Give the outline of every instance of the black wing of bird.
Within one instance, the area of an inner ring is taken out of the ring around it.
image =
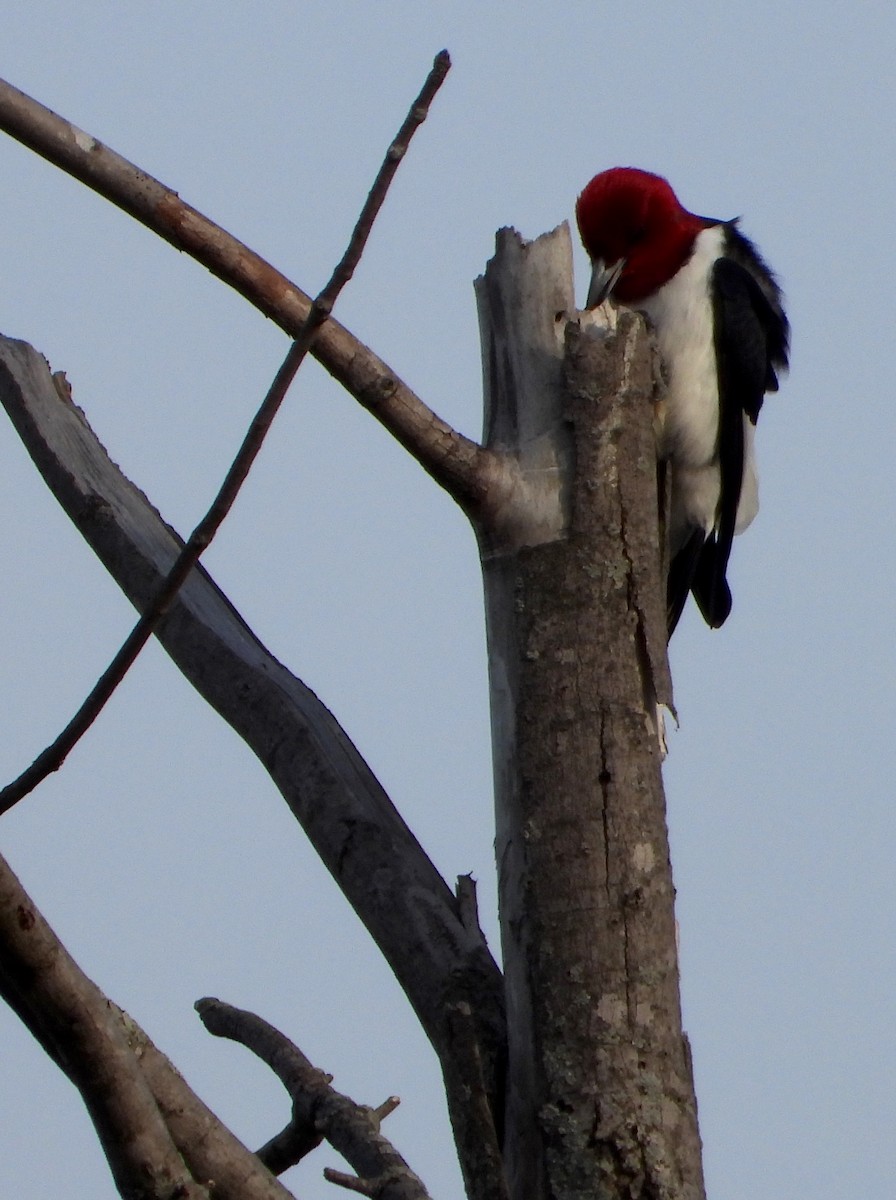
[[[722,625],[731,611],[731,596],[726,577],[743,482],[745,459],[744,415],[755,425],[767,391],[778,390],[777,369],[787,369],[789,329],[776,280],[751,242],[740,233],[733,222],[726,224],[727,254],[716,261],[711,279],[719,400],[719,434],[720,498],[715,531],[708,536],[697,530],[671,563],[667,593],[669,632],[675,627],[689,587],[706,621],[712,628]]]

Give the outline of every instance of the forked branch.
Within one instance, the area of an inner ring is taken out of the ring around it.
[[[167,241],[199,262],[295,338],[312,307],[309,296],[252,250],[181,199],[176,192],[83,131],[7,83],[0,80],[0,128],[119,207]],[[440,419],[377,355],[331,317],[322,326],[312,352],[330,374],[372,414],[468,512],[475,511],[484,499],[489,477],[500,468],[495,458]],[[409,114],[409,121],[416,121],[431,97],[424,92]],[[447,54],[435,60],[436,79],[433,94],[447,66]]]
[[[331,1087],[331,1077],[313,1066],[299,1049],[283,1034],[259,1016],[211,998],[204,998],[195,1006],[205,1026],[213,1035],[238,1041],[258,1056],[276,1073],[292,1099],[294,1129],[310,1137],[315,1131],[326,1139],[356,1170],[364,1194],[386,1200],[429,1200],[425,1187],[394,1147],[380,1132],[381,1111],[392,1111],[393,1103],[376,1110],[358,1104]]]

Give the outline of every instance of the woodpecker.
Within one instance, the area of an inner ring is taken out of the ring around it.
[[[733,538],[751,523],[759,507],[753,433],[766,392],[778,390],[777,372],[788,369],[789,328],[776,278],[752,243],[739,230],[738,221],[703,218],[685,210],[664,177],[639,169],[619,166],[596,175],[577,198],[576,213],[581,239],[593,265],[586,307],[593,308],[609,297],[646,315],[655,332],[668,389],[657,413],[658,458],[667,463],[671,474],[671,508],[668,525],[670,564],[667,588],[668,634],[673,631],[691,591],[707,624],[719,628],[731,612],[731,593],[725,576]]]

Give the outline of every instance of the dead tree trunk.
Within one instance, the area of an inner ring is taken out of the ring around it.
[[[643,321],[631,314],[574,317],[569,233],[565,227],[528,245],[510,230],[499,233],[497,253],[478,285],[486,381],[486,436],[489,448],[516,456],[523,468],[528,500],[480,535],[486,594],[497,810],[497,852],[509,1033],[509,1062],[504,1153],[511,1199],[699,1200],[703,1195],[700,1148],[688,1047],[681,1026],[673,897],[657,731],[657,703],[671,704],[657,528],[656,461],[652,428],[653,352]]]

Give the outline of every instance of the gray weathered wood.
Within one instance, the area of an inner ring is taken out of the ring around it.
[[[159,630],[159,640],[185,676],[257,754],[320,855],[389,962],[439,1056],[445,1076],[451,1114],[461,1153],[482,1143],[481,1115],[468,1103],[471,1090],[485,1090],[492,1112],[497,1108],[504,1034],[502,978],[477,927],[464,918],[454,897],[335,718],[313,694],[265,649],[203,569],[192,573]],[[27,344],[0,338],[0,397],[26,447],[59,502],[136,607],[145,606],[182,544],[136,487],[112,463],[80,412],[55,382],[44,359]],[[468,1006],[473,1015],[478,1079],[465,1079],[457,1064],[470,1056],[455,1052],[457,1006]]]
[[[629,312],[574,315],[568,230],[564,227],[528,245],[506,230],[478,288],[487,392],[488,446],[518,455],[530,490],[517,501],[531,509],[480,535],[486,595],[495,766],[499,889],[508,1014],[509,1066],[504,1156],[512,1200],[568,1200],[591,1197],[699,1200],[703,1194],[695,1102],[680,1014],[672,886],[656,724],[657,703],[671,703],[658,540],[655,450],[652,429],[653,351],[642,320]]]

